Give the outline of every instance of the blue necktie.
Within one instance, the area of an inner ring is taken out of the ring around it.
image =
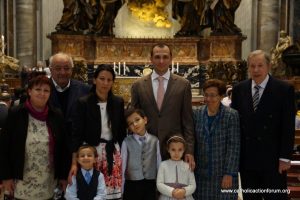
[[[91,176],[89,172],[86,172],[84,178],[85,176],[85,182],[86,180],[87,184],[89,184],[91,180]]]

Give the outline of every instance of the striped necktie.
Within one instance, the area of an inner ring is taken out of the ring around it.
[[[255,88],[255,92],[253,96],[253,107],[254,111],[256,111],[259,101],[259,89],[262,88],[258,85],[255,85],[254,88]]]

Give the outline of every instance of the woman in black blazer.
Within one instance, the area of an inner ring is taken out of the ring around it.
[[[108,65],[100,65],[96,70],[94,74],[93,83],[94,84],[89,95],[83,97],[78,100],[76,112],[73,116],[72,146],[73,150],[73,160],[70,175],[74,175],[77,171],[76,154],[78,147],[84,143],[87,143],[96,147],[98,154],[98,160],[96,168],[104,174],[107,190],[107,199],[117,199],[121,198],[121,189],[122,185],[121,174],[121,164],[120,147],[123,140],[126,135],[126,125],[124,117],[124,101],[121,97],[115,96],[112,92],[112,86],[115,79],[115,74],[112,67]]]
[[[10,109],[8,115],[7,120],[0,136],[0,178],[3,182],[4,188],[18,199],[39,199],[43,200],[53,198],[55,188],[57,184],[56,180],[60,179],[62,184],[66,185],[66,181],[68,174],[68,170],[70,165],[71,157],[68,151],[63,117],[62,113],[48,106],[48,101],[51,89],[51,82],[45,75],[40,75],[30,80],[28,87],[28,100],[24,103]]]

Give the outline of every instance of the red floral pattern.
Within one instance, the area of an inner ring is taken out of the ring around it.
[[[104,176],[106,185],[107,196],[106,199],[114,199],[121,198],[122,177],[122,167],[121,162],[122,164],[120,149],[119,145],[116,142],[115,147],[115,151],[113,157],[113,164],[112,173],[110,176],[108,173],[108,165],[106,157],[106,151],[105,149],[106,143],[101,143],[95,148],[97,148],[98,156],[97,164],[96,165],[96,169],[102,172]]]

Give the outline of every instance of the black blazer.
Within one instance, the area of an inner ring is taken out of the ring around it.
[[[23,176],[25,153],[25,149],[27,134],[29,115],[27,110],[24,106],[24,103],[10,109],[8,115],[6,123],[1,133],[0,138],[0,180],[15,179],[23,180]],[[48,116],[48,120],[47,122],[53,134],[55,143],[54,150],[54,159],[55,177],[59,179],[66,179],[68,175],[68,171],[71,163],[71,155],[68,151],[66,139],[66,134],[64,122],[63,117],[61,112],[50,107],[49,106]]]
[[[76,111],[73,116],[72,139],[72,151],[75,153],[82,143],[85,142],[91,145],[95,146],[99,145],[101,136],[101,115],[99,107],[97,104],[98,103],[98,99],[95,93],[90,93],[89,95],[82,97],[77,101]],[[120,97],[113,95],[108,99],[108,102],[111,106],[111,110],[110,110],[112,118],[111,121],[111,125],[113,137],[114,142],[118,142],[120,146],[122,142],[126,135],[126,126],[124,116],[124,100]]]
[[[278,166],[279,158],[291,159],[292,151],[294,142],[295,122],[295,111],[294,88],[286,83],[270,76],[269,80],[263,93],[257,108],[257,112],[254,112],[251,88],[252,79],[241,82],[233,88],[232,97],[232,107],[239,112],[241,126],[241,169],[250,170],[265,170],[272,169],[277,170]]]
[[[70,121],[72,114],[74,110],[74,106],[79,98],[80,97],[87,95],[89,92],[91,87],[79,81],[75,80],[70,80],[69,94],[68,99],[68,104],[67,106],[66,113],[64,113],[65,119],[68,123]],[[58,92],[55,88],[55,86],[52,80],[51,81],[52,84],[51,89],[51,94],[49,99],[49,103],[53,106],[62,110],[61,104],[60,104],[58,96]]]

